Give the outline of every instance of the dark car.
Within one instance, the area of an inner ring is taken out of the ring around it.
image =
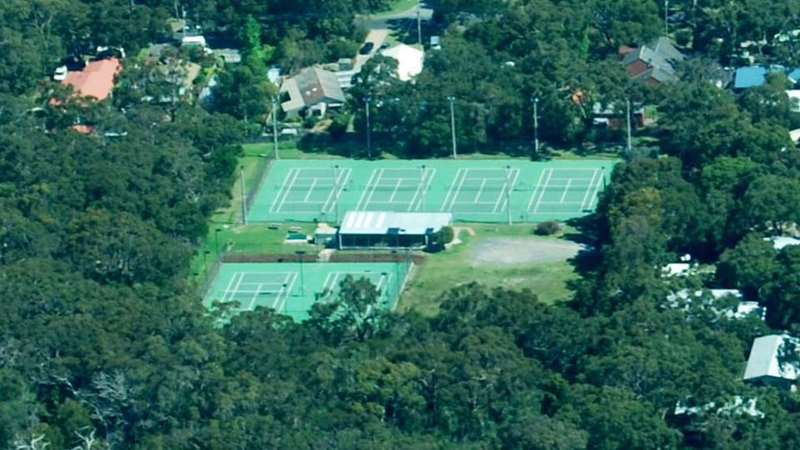
[[[358,52],[362,55],[366,55],[370,54],[374,47],[374,43],[370,42],[366,42]]]

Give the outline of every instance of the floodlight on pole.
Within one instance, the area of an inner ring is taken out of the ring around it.
[[[627,135],[627,155],[629,158],[632,154],[632,133],[631,126],[632,128],[631,121],[631,104],[630,99],[626,99],[626,113]]]
[[[240,181],[241,203],[242,223],[246,225],[247,223],[247,212],[245,184],[244,169],[242,165],[240,168]]]
[[[417,19],[417,27],[418,41],[418,45],[422,46],[422,41],[421,20],[421,2],[418,2],[417,5],[416,15]]]
[[[457,157],[457,146],[455,124],[454,107],[455,97],[451,96],[447,97],[449,102],[450,108],[451,129],[452,145],[452,155],[455,160]]]
[[[367,145],[368,159],[372,160],[371,141],[371,133],[370,110],[370,105],[371,97],[367,96],[365,99],[366,126],[366,141]]]
[[[511,166],[507,164],[506,169],[506,199],[507,219],[508,225],[512,225],[511,199],[511,192],[513,188],[511,178]]]
[[[273,134],[273,138],[274,156],[276,160],[280,160],[279,150],[278,145],[277,118],[277,100],[274,96],[272,99],[272,118]]]
[[[421,172],[420,181],[421,184],[420,189],[422,190],[421,195],[421,209],[424,213],[426,202],[426,192],[427,194],[425,175],[426,177],[426,170],[427,168],[425,164],[422,164],[420,167]]]
[[[539,97],[532,97],[533,107],[533,113],[534,135],[534,151],[537,156],[539,152],[539,146],[538,123],[538,109]]]
[[[334,198],[335,220],[337,224],[339,220],[339,205],[340,193],[341,191],[339,187],[339,170],[340,166],[337,164],[333,166],[334,176]]]

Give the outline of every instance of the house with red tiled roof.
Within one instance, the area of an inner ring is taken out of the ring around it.
[[[83,70],[68,73],[62,84],[71,86],[77,95],[83,97],[90,97],[95,99],[101,101],[107,98],[111,95],[115,82],[116,75],[120,72],[122,67],[120,61],[116,58],[109,58],[88,63]]]

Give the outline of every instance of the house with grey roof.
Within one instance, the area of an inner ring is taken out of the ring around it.
[[[782,335],[768,335],[759,337],[754,340],[747,363],[743,379],[750,382],[789,387],[800,377],[800,359],[797,351],[798,339],[786,334]]]
[[[649,44],[633,49],[626,49],[623,53],[622,62],[628,74],[632,79],[639,80],[650,85],[656,85],[677,80],[677,75],[674,65],[687,59],[674,45],[671,40],[665,37],[660,37]]]
[[[345,102],[345,96],[335,73],[316,67],[309,67],[301,70],[297,75],[285,79],[280,89],[282,110],[290,117],[313,115],[321,117],[325,115],[328,109],[342,107]]]

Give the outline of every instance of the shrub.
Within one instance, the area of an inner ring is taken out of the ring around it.
[[[439,232],[439,236],[438,241],[443,245],[449,244],[453,241],[454,237],[454,231],[452,227],[448,226],[443,226]]]
[[[558,222],[554,221],[547,221],[539,223],[536,227],[535,234],[547,236],[548,235],[553,235],[561,231],[561,226]]]

